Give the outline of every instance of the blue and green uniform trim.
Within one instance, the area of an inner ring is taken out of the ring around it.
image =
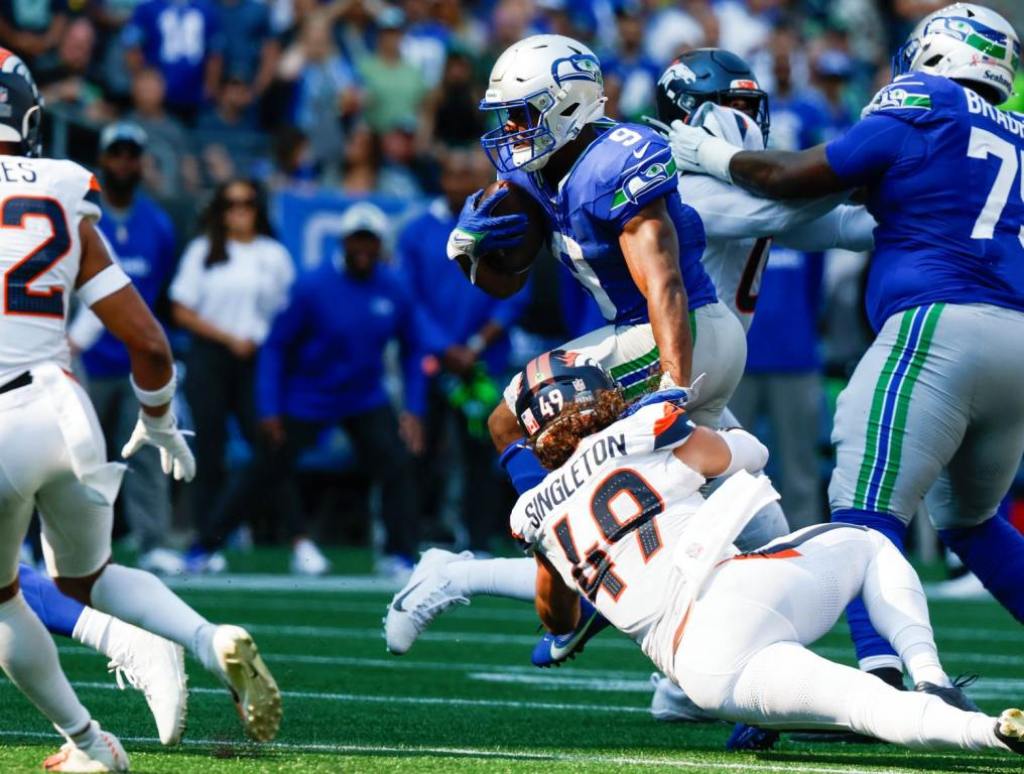
[[[624,396],[627,400],[632,400],[656,387],[660,378],[659,358],[660,354],[656,345],[647,352],[627,362],[611,368],[609,373],[622,388]],[[697,327],[695,310],[689,310],[688,317],[692,342],[695,346],[697,339]]]
[[[868,420],[864,454],[854,492],[853,508],[886,513],[891,507],[896,480],[899,473],[912,393],[926,361],[938,322],[946,304],[938,303],[914,308],[903,311],[896,341],[882,369],[876,384]]]

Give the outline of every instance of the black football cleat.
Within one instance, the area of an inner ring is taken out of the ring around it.
[[[937,696],[949,705],[966,712],[981,712],[980,708],[966,695],[962,689],[970,685],[977,680],[977,675],[956,678],[951,686],[947,687],[938,686],[930,682],[922,681],[915,686],[915,691]]]

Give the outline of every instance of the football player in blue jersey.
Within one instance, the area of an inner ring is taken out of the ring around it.
[[[714,288],[700,262],[705,242],[701,219],[675,195],[677,178],[667,139],[649,127],[605,119],[603,84],[599,61],[586,46],[561,35],[537,35],[518,42],[505,51],[494,66],[481,110],[496,113],[499,125],[481,140],[500,176],[525,190],[544,209],[552,253],[592,295],[609,325],[564,347],[594,357],[613,374],[631,398],[649,387],[660,369],[666,386],[687,387],[701,365],[708,373],[694,407],[697,420],[714,424],[725,403],[717,397],[739,379],[743,357],[703,364],[701,346],[717,356],[729,348],[743,350],[742,332],[716,299]],[[471,196],[449,241],[449,257],[458,260],[481,289],[497,294],[524,283],[527,275],[502,272],[479,257],[498,245],[495,236],[515,244],[525,228],[525,218],[489,214],[506,191],[500,190],[486,200]],[[506,404],[498,407],[489,424],[499,451],[522,437],[512,408],[517,385],[509,385]]]
[[[831,143],[797,153],[740,151],[696,127],[673,123],[673,155],[683,169],[710,174],[771,198],[803,197],[865,187],[869,212],[877,219],[876,250],[868,277],[866,306],[878,336],[859,364],[838,403],[833,438],[838,462],[829,489],[833,520],[872,526],[902,547],[907,524],[923,501],[942,539],[1013,615],[1024,622],[1024,537],[1005,520],[994,517],[1024,453],[1024,193],[1020,172],[1024,155],[1024,116],[995,109],[1009,96],[1020,61],[1020,39],[1005,18],[982,6],[957,2],[928,16],[917,27],[894,59],[894,78],[865,109],[863,120]],[[871,628],[862,604],[854,603],[847,612],[862,668],[901,683],[900,661]]]

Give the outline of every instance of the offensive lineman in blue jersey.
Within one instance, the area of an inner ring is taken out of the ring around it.
[[[834,142],[799,153],[738,151],[695,127],[673,123],[672,144],[675,158],[684,169],[709,173],[764,195],[779,198],[825,194],[866,186],[868,208],[879,223],[865,301],[877,336],[838,402],[833,439],[837,446],[837,466],[829,487],[833,520],[871,526],[902,546],[907,525],[923,499],[942,539],[1017,619],[1024,622],[1024,537],[1003,519],[993,517],[1024,454],[1024,187],[1019,173],[1024,152],[1024,116],[1002,112],[993,107],[1007,99],[1020,58],[1020,41],[1009,22],[982,6],[958,3],[931,14],[918,25],[894,61],[894,80],[865,108],[863,120]],[[860,603],[847,610],[861,665],[892,681],[900,680],[899,660],[870,627]]]
[[[607,368],[631,397],[653,385],[660,362],[663,387],[687,387],[693,375],[708,373],[690,414],[700,423],[715,424],[741,373],[746,351],[741,329],[718,299],[700,260],[704,246],[703,226],[696,212],[679,201],[674,163],[666,139],[646,126],[616,123],[603,117],[605,100],[600,64],[588,47],[561,35],[537,35],[514,44],[496,61],[481,110],[497,112],[500,126],[482,137],[482,143],[501,176],[523,188],[544,207],[552,251],[595,299],[609,325],[563,346],[567,350],[587,354]],[[479,194],[469,199],[449,240],[449,257],[458,260],[472,280],[487,292],[502,295],[523,285],[527,276],[502,273],[477,258],[491,249],[516,244],[525,229],[525,215],[492,216],[490,212],[506,191],[499,191],[482,202]],[[543,473],[523,443],[515,410],[518,375],[488,422],[493,439],[517,488],[532,486]],[[523,419],[531,427],[536,417]]]

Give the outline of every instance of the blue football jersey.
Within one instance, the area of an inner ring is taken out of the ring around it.
[[[714,288],[700,261],[705,247],[704,227],[697,213],[679,200],[676,169],[666,138],[646,126],[604,120],[595,125],[601,135],[590,144],[555,191],[550,188],[539,173],[529,173],[519,170],[499,176],[523,188],[541,204],[548,216],[551,251],[595,299],[605,320],[618,325],[648,323],[647,302],[632,279],[618,240],[625,224],[650,203],[663,197],[678,234],[681,271],[691,310],[717,301]]]
[[[1024,183],[1020,174],[1024,155],[1024,115],[997,110],[972,91],[946,78],[913,72],[900,77],[879,92],[865,111],[865,118],[826,148],[829,163],[845,184],[868,187],[868,208],[879,224],[875,232],[875,253],[869,272],[866,301],[869,318],[877,331],[894,312],[929,303],[985,303],[1024,311]]]

